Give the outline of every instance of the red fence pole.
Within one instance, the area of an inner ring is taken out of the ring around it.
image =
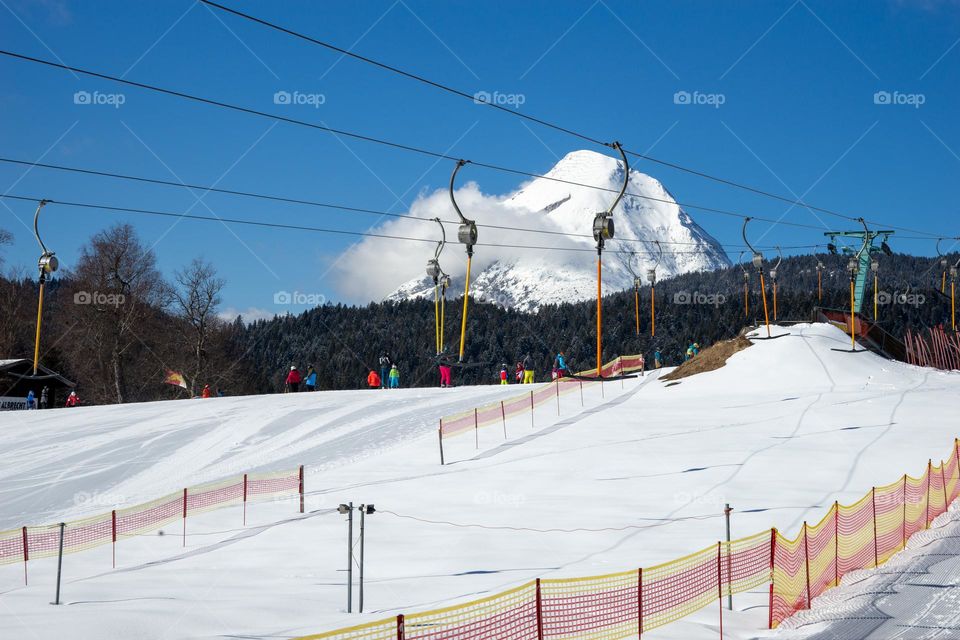
[[[810,575],[808,539],[808,526],[806,521],[804,521],[803,526],[804,549],[805,559],[806,581],[807,605],[808,610],[811,606]]]
[[[903,514],[902,537],[902,549],[905,549],[906,541],[906,528],[907,520],[906,522],[907,504],[907,474],[903,474]]]
[[[583,384],[582,379],[579,383],[580,390],[581,406],[582,408],[584,405],[583,388]]]
[[[183,490],[182,504],[183,530],[183,546],[186,547],[186,529],[187,507],[187,501],[188,491],[186,487]]]
[[[559,377],[556,382],[556,394],[557,406],[558,416],[560,416],[560,399],[559,386],[560,382],[559,381]]]
[[[116,553],[117,531],[117,521],[116,510],[112,510],[111,517],[112,541],[112,554],[113,558],[112,565],[114,569],[116,566]]]
[[[542,605],[541,586],[541,582],[538,577],[536,580],[536,590],[535,594],[536,612],[537,636],[538,640],[543,640],[543,624]]]
[[[775,568],[775,554],[777,535],[777,531],[775,528],[771,528],[771,540],[770,563],[770,577],[769,600],[769,610],[768,614],[769,618],[768,625],[769,630],[773,628],[773,616]]]
[[[638,572],[638,638],[642,638],[643,628],[643,569],[639,567]]]
[[[476,449],[479,449],[479,444],[478,421],[478,408],[475,407],[474,411],[475,423],[475,435]]]
[[[530,392],[530,397],[531,419],[531,428],[534,429],[534,394],[532,389]]]
[[[871,487],[871,497],[873,521],[874,552],[875,558],[875,567],[879,567],[878,554],[878,542],[877,529],[876,510],[875,487]]]
[[[245,527],[246,521],[246,516],[248,493],[248,475],[246,472],[243,476],[243,524]]]
[[[839,586],[840,582],[839,565],[839,539],[840,535],[839,520],[839,504],[836,500],[834,504],[835,516],[835,586]]]
[[[22,529],[22,541],[24,564],[24,573],[25,585],[29,584],[28,583],[28,577],[27,564],[29,559],[28,540],[27,528],[25,525]]]
[[[304,465],[299,465],[299,511],[301,514],[304,513],[305,492],[304,473]]]
[[[717,569],[718,591],[719,619],[719,623],[720,639],[722,640],[723,636],[723,596],[721,558],[721,542],[718,540],[717,547]]]
[[[404,615],[400,613],[397,617],[397,640],[404,640],[405,636],[405,628]]]
[[[946,513],[948,509],[947,494],[945,478],[944,473],[944,463],[941,459],[941,478],[943,490],[944,513]]]

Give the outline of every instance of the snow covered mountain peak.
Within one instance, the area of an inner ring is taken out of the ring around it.
[[[622,185],[624,168],[618,159],[596,152],[580,149],[567,154],[541,178],[535,178],[506,196],[483,196],[472,183],[457,190],[458,201],[470,202],[476,209],[463,212],[468,217],[474,217],[480,227],[480,244],[476,249],[471,293],[478,298],[525,311],[534,311],[544,304],[590,299],[596,294],[594,242],[591,233],[594,215],[609,208]],[[608,293],[634,286],[630,266],[639,274],[656,260],[655,239],[660,241],[665,252],[658,268],[658,278],[690,272],[728,267],[731,263],[719,244],[685,213],[662,184],[652,177],[631,169],[626,195],[613,212],[617,236],[606,245],[604,287]],[[386,299],[433,296],[432,280],[419,275],[396,288]],[[463,288],[464,275],[458,245],[451,243],[441,263],[454,280],[454,294]],[[550,231],[568,235],[547,235],[492,229],[483,224]],[[519,245],[523,248],[486,247],[484,243]],[[455,231],[449,229],[446,237],[455,237]]]

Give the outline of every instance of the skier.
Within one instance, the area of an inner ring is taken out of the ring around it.
[[[218,386],[215,391],[216,397],[223,397],[225,396],[225,392],[221,389]]]
[[[380,377],[382,385],[382,388],[387,388],[389,374],[391,366],[391,360],[388,354],[385,352],[379,357],[380,373]]]
[[[204,398],[208,398],[212,397],[212,393],[209,384],[205,384],[202,390],[201,397]]]
[[[693,345],[691,344],[687,349],[685,353],[684,362],[688,361],[693,358],[695,354],[694,355]]]
[[[26,400],[26,410],[32,410],[36,409],[36,400],[35,395],[33,390],[30,390],[27,395]]]
[[[71,391],[66,401],[66,407],[77,407],[80,403],[80,399],[75,391]]]
[[[515,370],[515,378],[517,384],[523,384],[523,379],[524,371],[522,362],[517,362]]]
[[[393,363],[391,368],[389,372],[389,378],[390,388],[394,389],[399,388],[400,376],[398,368],[396,363]]]
[[[658,349],[654,353],[654,361],[655,359],[654,365],[657,370],[663,366],[663,361],[661,353]]]
[[[508,373],[507,368],[508,364],[504,363],[501,368],[499,375],[500,379],[500,385],[508,385]]]
[[[299,386],[302,380],[301,376],[296,366],[291,366],[290,371],[286,379],[287,392],[299,392]]]
[[[304,382],[306,391],[316,391],[317,373],[312,365],[308,365],[307,373],[306,378]]]
[[[450,365],[445,363],[442,363],[438,365],[440,376],[440,384],[441,388],[452,387],[452,369]]]
[[[556,355],[554,366],[557,372],[557,379],[568,375],[568,370],[566,360],[563,352],[561,351]]]
[[[523,384],[530,384],[534,383],[534,375],[533,362],[529,352],[524,358],[522,362],[523,370]]]
[[[376,389],[381,387],[381,379],[375,370],[371,370],[367,378],[368,386],[372,389]]]
[[[49,400],[49,386],[44,386],[41,391],[40,404],[40,409],[47,409]]]

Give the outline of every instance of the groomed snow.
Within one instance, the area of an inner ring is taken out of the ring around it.
[[[23,587],[23,566],[0,567],[0,637],[157,638],[289,637],[476,598],[540,577],[580,576],[647,566],[705,547],[723,536],[722,505],[732,503],[734,538],[774,526],[791,536],[804,520],[817,521],[835,498],[844,503],[948,453],[957,432],[950,419],[960,407],[960,376],[832,350],[850,345],[843,333],[827,324],[775,329],[789,336],[762,342],[732,356],[726,367],[667,386],[654,374],[638,379],[586,389],[583,410],[578,393],[562,397],[560,419],[551,403],[538,409],[533,430],[526,415],[508,421],[508,443],[498,425],[481,430],[479,452],[470,433],[446,442],[447,466],[439,467],[436,426],[439,415],[517,393],[520,387],[315,393],[0,415],[0,448],[7,463],[2,470],[0,515],[8,525],[56,521],[62,516],[111,508],[74,506],[76,493],[141,500],[190,484],[247,470],[307,465],[308,515],[298,518],[290,501],[251,505],[245,530],[238,508],[217,511],[189,520],[187,550],[180,548],[179,523],[165,536],[150,535],[118,545],[118,570],[111,571],[109,547],[65,557],[64,607],[52,607],[54,561],[30,561],[30,587]],[[379,512],[367,519],[365,614],[345,614],[346,523],[332,508],[345,501],[375,503]],[[735,597],[735,611],[723,617],[727,638],[766,636],[766,589]],[[717,638],[718,608],[709,607],[694,616],[649,634],[651,638]]]

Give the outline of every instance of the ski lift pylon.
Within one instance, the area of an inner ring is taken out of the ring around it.
[[[763,272],[763,255],[752,246],[747,238],[746,231],[747,225],[753,218],[745,216],[742,228],[742,237],[745,243],[752,253],[752,262],[759,276],[767,334],[767,339],[772,338],[770,327],[769,316],[765,290],[765,284]]]
[[[466,332],[469,300],[471,269],[472,264],[473,248],[478,239],[477,225],[474,220],[466,219],[456,201],[454,187],[456,177],[460,169],[471,161],[459,159],[451,175],[449,186],[449,194],[452,205],[460,220],[460,224],[458,228],[458,241],[466,246],[467,262],[460,340],[458,361],[462,363],[464,359]]]

